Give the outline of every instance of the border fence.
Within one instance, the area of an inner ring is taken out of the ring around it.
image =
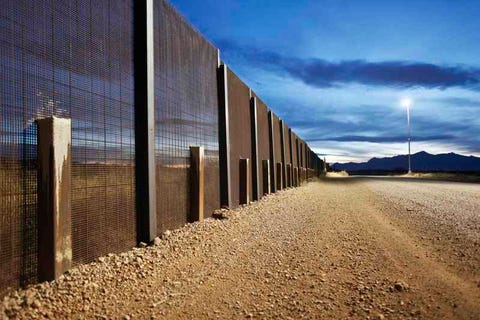
[[[0,10],[0,292],[55,277],[64,268],[92,261],[105,254],[126,251],[140,242],[149,242],[166,230],[180,227],[186,223],[207,217],[223,206],[233,208],[285,188],[297,186],[321,172],[324,163],[240,78],[221,61],[219,51],[198,32],[165,0],[20,0],[3,2]],[[55,125],[55,118],[69,119],[65,127]],[[38,119],[53,118],[41,131]],[[71,135],[57,135],[67,127]],[[60,253],[64,263],[54,261]]]

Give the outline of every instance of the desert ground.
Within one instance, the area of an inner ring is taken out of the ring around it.
[[[480,319],[480,184],[366,177],[339,177],[319,180],[269,196],[251,205],[234,210],[218,212],[215,219],[208,219],[165,234],[152,245],[125,253],[99,258],[97,262],[76,267],[56,281],[13,292],[4,298],[0,311],[0,317],[16,319],[46,318],[103,319],[357,319]]]

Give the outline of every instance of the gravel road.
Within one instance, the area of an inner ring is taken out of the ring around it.
[[[219,213],[216,219],[209,219],[163,235],[155,245],[101,258],[94,263],[77,267],[57,281],[13,292],[4,298],[0,313],[2,318],[145,319],[303,319],[330,319],[349,318],[372,319],[480,319],[480,185],[468,184],[364,178],[338,178],[309,183],[299,188],[279,192],[247,207]]]

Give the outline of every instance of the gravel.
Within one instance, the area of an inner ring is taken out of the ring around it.
[[[232,319],[280,319],[357,318],[368,319],[443,318],[478,319],[480,312],[480,282],[477,273],[468,268],[473,256],[458,261],[451,248],[437,252],[429,233],[423,233],[426,221],[435,218],[428,210],[416,210],[414,216],[402,203],[388,200],[389,194],[374,191],[369,181],[357,181],[346,178],[313,182],[296,189],[286,190],[239,209],[218,211],[213,219],[188,225],[178,230],[166,232],[150,246],[135,248],[126,253],[109,255],[87,265],[80,265],[55,281],[12,292],[4,298],[0,310],[0,317],[16,319],[52,318],[69,319]],[[468,248],[468,233],[458,235]],[[389,188],[396,189],[396,182],[385,182]],[[453,232],[457,230],[447,224],[445,228]]]
[[[466,277],[472,275],[477,278],[480,286],[480,183],[468,183],[416,180],[374,179],[360,179],[362,184],[374,192],[378,198],[388,203],[387,210],[383,210],[398,224],[401,224],[413,234],[417,235],[418,240],[425,246],[430,246],[430,254],[441,260],[445,256],[455,259],[450,264],[462,263],[455,268]],[[390,212],[389,208],[396,208]]]

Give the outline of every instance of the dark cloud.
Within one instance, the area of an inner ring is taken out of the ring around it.
[[[332,108],[324,112],[315,112],[316,109],[323,110],[323,108],[315,108],[289,101],[283,103],[276,101],[275,105],[280,106],[280,110],[291,110],[290,105],[295,105],[294,112],[286,112],[283,118],[288,119],[288,124],[313,146],[321,150],[322,146],[342,143],[342,148],[355,154],[359,143],[366,142],[389,144],[390,143],[405,143],[407,134],[406,127],[406,116],[403,109],[394,109],[383,107],[367,105],[357,106],[343,106],[339,108]],[[478,124],[475,117],[467,117],[461,121],[451,121],[452,117],[459,111],[454,107],[450,109],[445,109],[434,117],[416,114],[412,126],[413,142],[453,144],[459,146],[465,152],[480,153],[480,143],[478,139]],[[357,146],[351,150],[347,150],[349,144]],[[464,115],[475,111],[469,110]]]
[[[397,143],[406,141],[406,136],[371,136],[349,135],[343,136],[326,137],[318,138],[312,138],[305,140],[308,142],[327,141],[350,142],[361,142],[384,143]],[[412,136],[412,140],[417,141],[428,141],[447,140],[456,139],[456,137],[452,135],[432,135],[430,136]]]
[[[454,107],[480,108],[480,101],[479,99],[475,99],[459,97],[448,97],[446,98],[430,98],[429,100],[440,104],[449,106]]]
[[[420,62],[400,61],[370,62],[363,60],[357,60],[334,62],[318,59],[304,59],[282,55],[277,53],[256,48],[239,46],[230,41],[217,41],[218,46],[226,52],[227,57],[239,57],[247,60],[250,64],[274,71],[288,74],[292,77],[298,79],[311,86],[322,88],[334,87],[342,84],[355,83],[377,86],[386,86],[402,88],[412,88],[416,87],[444,89],[452,87],[461,87],[480,91],[480,68],[457,65],[448,66]]]

